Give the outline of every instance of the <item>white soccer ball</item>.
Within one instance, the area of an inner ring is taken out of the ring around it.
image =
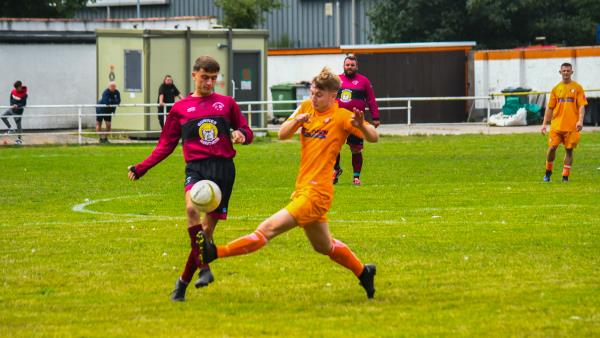
[[[191,201],[198,210],[202,212],[211,212],[215,210],[220,204],[222,195],[219,186],[215,182],[208,180],[203,180],[194,184],[190,190],[190,197]]]

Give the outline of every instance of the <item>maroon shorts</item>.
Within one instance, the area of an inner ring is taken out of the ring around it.
[[[347,143],[350,147],[351,149],[362,150],[364,146],[364,140],[352,134],[348,136],[346,144]]]

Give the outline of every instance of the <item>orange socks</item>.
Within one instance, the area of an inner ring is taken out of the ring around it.
[[[329,254],[330,259],[343,266],[349,269],[358,277],[360,276],[364,268],[363,264],[360,261],[349,248],[349,247],[342,242],[336,239],[332,239],[332,248]]]
[[[254,233],[241,237],[231,242],[224,246],[217,246],[217,255],[219,258],[247,254],[258,250],[266,245],[268,240],[264,234],[260,230],[256,230]],[[364,266],[361,262],[348,247],[342,242],[332,238],[332,247],[331,251],[328,255],[330,259],[352,271],[358,278],[363,271]]]
[[[570,173],[571,167],[571,165],[564,165],[563,168],[562,176],[564,177],[566,176],[568,177]]]
[[[552,172],[553,170],[553,162],[550,162],[546,161],[546,171],[548,171]]]
[[[241,237],[231,242],[224,246],[217,246],[217,255],[219,258],[224,257],[241,255],[253,252],[258,250],[267,244],[268,240],[260,230],[256,230],[254,233]]]

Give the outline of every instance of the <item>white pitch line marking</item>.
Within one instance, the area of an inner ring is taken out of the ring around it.
[[[123,223],[127,224],[150,221],[176,221],[185,222],[186,218],[184,217],[162,216],[150,216],[146,218],[142,217],[137,217],[134,219],[125,220],[121,219],[95,220],[83,221],[72,221],[74,222],[64,221],[38,222],[31,222],[23,223],[22,226],[33,226],[56,225],[82,225],[91,224],[114,223]],[[398,220],[330,220],[330,224],[357,224],[355,223],[364,224],[396,224],[405,223],[404,221]],[[227,220],[246,221],[256,222],[257,224],[268,217],[233,217],[229,216]],[[3,228],[11,224],[0,224]],[[228,229],[239,229],[236,227],[232,227],[228,226]]]
[[[72,211],[75,212],[85,213],[97,215],[104,215],[122,217],[130,217],[141,218],[145,220],[176,220],[181,218],[179,217],[165,216],[157,215],[155,216],[151,215],[147,215],[128,213],[121,214],[117,213],[105,212],[96,211],[87,209],[87,207],[96,203],[103,202],[114,201],[112,200],[152,196],[152,194],[147,194],[145,195],[123,196],[108,198],[93,200],[87,200],[83,203],[77,204],[72,207]]]
[[[88,207],[96,203],[113,201],[114,200],[152,196],[155,194],[145,194],[143,195],[136,195],[122,196],[93,200],[87,200],[83,203],[76,204],[72,207],[72,211],[76,212],[117,217],[124,217],[135,218],[128,220],[117,219],[103,220],[95,220],[72,222],[32,222],[22,224],[24,225],[50,225],[73,224],[78,223],[82,224],[105,223],[131,223],[145,221],[185,221],[186,217],[182,216],[148,215],[129,213],[122,213],[102,212],[88,209]],[[405,218],[397,219],[366,219],[330,219],[330,223],[335,224],[341,224],[346,223],[355,224],[359,223],[368,224],[399,224],[406,223]],[[449,211],[471,211],[493,209],[498,210],[499,206],[483,206],[479,207],[461,207],[439,208],[416,208],[404,210],[404,213],[416,212]],[[511,206],[510,209],[547,208],[566,207],[580,207],[577,205],[556,204],[552,205],[527,205]],[[261,222],[269,216],[247,216],[229,216],[228,219],[233,220],[240,221]],[[357,212],[346,212],[345,214],[367,213],[372,214],[383,214],[392,212],[398,213],[392,210],[372,209],[368,209]],[[472,223],[495,223],[494,221],[486,222],[477,221]],[[329,215],[336,215],[337,211],[331,211]],[[501,211],[509,208],[500,207]]]
[[[83,203],[77,204],[72,207],[72,211],[97,215],[104,215],[116,217],[134,217],[141,220],[178,220],[185,219],[185,217],[166,216],[158,215],[148,215],[128,213],[118,214],[120,213],[103,212],[87,209],[87,207],[100,202],[107,202],[119,199],[124,199],[131,198],[152,196],[152,194],[145,195],[123,196],[93,200],[88,200]],[[394,220],[364,220],[330,220],[334,223],[374,223],[374,222],[390,224],[401,222],[400,220],[396,221]],[[267,218],[269,216],[228,216],[228,219],[237,220],[261,221]],[[46,223],[28,223],[31,224],[48,224]]]

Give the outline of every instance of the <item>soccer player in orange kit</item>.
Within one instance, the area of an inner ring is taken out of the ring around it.
[[[570,171],[573,160],[573,151],[580,139],[580,132],[583,127],[583,121],[585,113],[585,105],[588,105],[582,86],[571,79],[573,72],[571,63],[563,63],[560,68],[559,72],[562,77],[562,81],[553,88],[551,92],[550,99],[547,106],[542,124],[541,133],[546,134],[546,128],[547,124],[551,119],[551,124],[548,143],[549,147],[547,153],[546,166],[546,170],[543,181],[548,183],[552,174],[553,166],[557,148],[560,143],[564,144],[565,150],[565,155],[562,176],[562,181],[566,183],[569,179]]]
[[[325,67],[312,81],[310,100],[304,101],[281,127],[278,134],[279,139],[290,139],[300,128],[301,154],[300,166],[291,203],[262,222],[254,232],[235,240],[224,246],[216,246],[206,238],[199,239],[202,243],[202,257],[205,264],[219,258],[246,254],[259,250],[275,237],[297,226],[302,228],[315,251],[328,256],[334,261],[352,271],[366,292],[368,298],[373,298],[375,291],[374,285],[375,265],[364,265],[344,243],[331,236],[326,215],[331,205],[333,196],[333,185],[331,174],[337,155],[350,134],[363,138],[369,142],[378,142],[378,135],[374,127],[364,121],[364,112],[355,109],[354,113],[339,107],[335,99],[340,86],[340,78]]]

